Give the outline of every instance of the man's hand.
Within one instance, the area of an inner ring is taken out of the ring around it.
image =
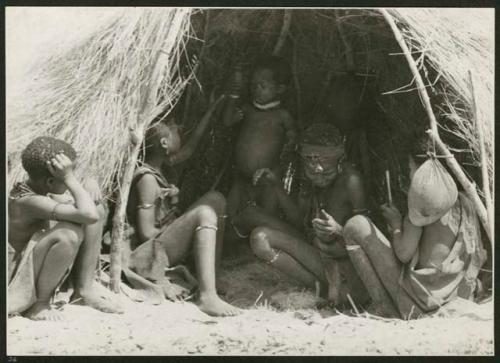
[[[312,221],[312,225],[315,231],[316,235],[320,240],[324,242],[328,242],[332,241],[332,235],[336,234],[337,235],[342,235],[342,226],[330,215],[322,208],[320,218],[314,218]]]
[[[102,197],[101,191],[98,183],[95,178],[90,177],[88,178],[87,178],[83,181],[82,185],[86,191],[87,191],[94,202],[96,203],[101,201]]]
[[[398,209],[392,204],[391,205],[385,204],[384,203],[381,207],[383,217],[385,218],[390,230],[393,231],[397,229],[401,230],[402,226],[402,216]]]
[[[262,184],[275,185],[279,185],[280,181],[276,175],[268,168],[263,168],[256,170],[253,176],[253,185]]]
[[[73,176],[73,162],[65,154],[61,152],[49,161],[47,161],[47,167],[50,173],[57,179],[63,182],[69,177]]]

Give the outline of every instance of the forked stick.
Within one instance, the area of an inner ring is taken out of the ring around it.
[[[447,147],[442,141],[439,136],[436,118],[433,112],[429,97],[424,83],[409,49],[405,42],[402,34],[396,25],[394,20],[390,14],[384,9],[380,9],[380,11],[390,26],[394,34],[397,41],[401,48],[415,79],[419,93],[430,122],[430,128],[427,132],[439,150],[445,157],[446,162],[464,189],[466,193],[473,203],[476,211],[481,222],[492,245],[493,245],[492,232],[488,219],[486,209],[477,192],[476,185],[469,180],[463,171],[461,167]]]

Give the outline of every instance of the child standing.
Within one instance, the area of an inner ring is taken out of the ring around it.
[[[280,157],[284,151],[289,151],[293,150],[295,139],[294,121],[288,111],[281,106],[281,99],[287,89],[290,79],[290,70],[288,65],[280,58],[274,56],[260,59],[254,64],[251,80],[251,102],[242,104],[240,97],[242,89],[242,78],[241,71],[237,70],[233,78],[232,90],[227,103],[224,115],[224,122],[226,126],[231,126],[237,123],[242,122],[235,149],[235,179],[228,197],[228,213],[237,234],[242,236],[242,231],[249,232],[247,220],[240,215],[249,204],[263,208],[266,213],[277,214],[278,200],[272,188],[258,181],[264,170],[269,169],[279,178],[281,177],[280,164]]]

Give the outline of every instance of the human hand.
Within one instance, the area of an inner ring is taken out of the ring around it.
[[[330,215],[323,209],[320,210],[321,216],[312,220],[312,225],[315,231],[316,235],[320,240],[324,242],[328,242],[332,240],[331,236],[334,234],[341,235],[342,233],[342,226]]]
[[[179,190],[174,184],[170,184],[168,187],[164,188],[162,188],[161,192],[161,196],[164,197],[168,197],[166,196],[172,197],[176,196],[179,194]]]
[[[391,205],[387,204],[383,204],[380,208],[381,208],[383,217],[386,219],[388,225],[390,230],[393,231],[397,229],[401,230],[402,224],[402,216],[398,209],[392,204]]]
[[[83,181],[82,185],[84,188],[89,194],[93,201],[97,203],[101,201],[102,197],[101,191],[98,183],[95,178],[89,177]]]
[[[464,262],[457,257],[457,258],[454,259],[450,261],[443,261],[440,268],[436,267],[443,273],[448,274],[453,274],[458,273],[463,270],[464,264]]]
[[[49,161],[47,161],[47,167],[50,173],[57,179],[64,182],[67,178],[73,176],[73,163],[64,153],[60,152],[54,157]]]
[[[253,176],[253,185],[261,184],[264,183],[270,185],[278,185],[280,181],[279,180],[277,176],[268,168],[263,168],[256,170]]]

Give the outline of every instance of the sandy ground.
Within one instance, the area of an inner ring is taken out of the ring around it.
[[[194,304],[166,302],[156,306],[145,303],[135,303],[123,297],[126,311],[122,316],[100,313],[84,306],[64,305],[62,312],[66,320],[62,322],[34,322],[22,317],[8,318],[7,329],[7,355],[241,355],[493,355],[493,305],[492,301],[479,305],[460,300],[434,316],[412,321],[378,319],[365,315],[360,317],[337,314],[330,310],[319,310],[314,307],[316,302],[314,295],[294,284],[272,268],[247,255],[224,263],[224,278],[229,288],[226,300],[246,309],[240,316],[225,318],[212,318],[199,311]]]

